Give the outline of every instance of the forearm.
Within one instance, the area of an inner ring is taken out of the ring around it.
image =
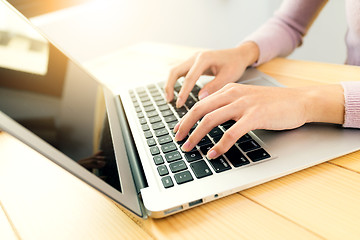
[[[327,85],[315,87],[313,86],[304,88],[300,88],[300,90],[304,91],[303,99],[301,99],[305,102],[306,112],[306,122],[322,122],[338,124],[344,124],[344,110],[345,112],[344,103],[344,95],[342,86],[339,84],[335,84],[333,85]]]
[[[360,128],[360,82],[342,82],[342,84],[303,88],[304,93],[305,92],[303,100],[306,102],[307,122],[326,122],[330,123],[341,124],[345,127],[356,128]]]
[[[242,58],[246,62],[246,66],[250,66],[254,64],[254,63],[258,61],[260,53],[260,50],[258,46],[255,42],[251,41],[248,41],[241,44],[237,47],[236,46],[235,51],[237,51],[237,55]]]

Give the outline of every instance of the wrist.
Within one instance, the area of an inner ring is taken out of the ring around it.
[[[249,66],[253,64],[258,60],[260,53],[259,47],[258,46],[255,42],[251,41],[248,41],[241,44],[236,48],[239,52],[239,56],[243,56],[242,57],[245,61],[248,67]]]
[[[305,102],[306,122],[323,122],[339,124],[344,124],[344,100],[343,89],[341,85],[327,85],[325,86],[313,87],[305,88],[304,101]]]

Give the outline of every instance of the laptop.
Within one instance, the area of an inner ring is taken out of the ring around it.
[[[195,86],[184,108],[176,109],[173,102],[167,103],[164,99],[163,87],[164,81],[156,81],[144,84],[144,79],[135,77],[121,81],[122,73],[117,70],[124,57],[122,51],[90,61],[82,66],[61,50],[45,36],[41,36],[29,22],[6,1],[1,0],[0,6],[10,17],[7,26],[4,30],[8,37],[6,41],[0,41],[8,54],[12,54],[15,60],[21,49],[35,67],[24,67],[25,64],[1,65],[0,96],[0,130],[5,131],[17,138],[69,172],[98,190],[140,217],[162,218],[195,207],[231,194],[306,168],[360,149],[360,131],[355,129],[344,129],[340,126],[331,124],[308,124],[297,129],[285,131],[273,131],[257,130],[243,135],[227,153],[215,160],[205,159],[206,152],[234,122],[228,121],[215,128],[190,152],[186,153],[180,150],[181,142],[174,142],[172,130],[177,121],[196,103],[201,84]],[[254,69],[248,69],[238,83],[282,87],[277,81]],[[175,96],[181,87],[181,79],[175,87]],[[17,50],[11,48],[19,45],[23,46]],[[31,47],[36,39],[36,47]],[[119,79],[118,86],[113,85]]]

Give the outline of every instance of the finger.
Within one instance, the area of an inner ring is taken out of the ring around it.
[[[209,59],[209,55],[206,53],[201,53],[196,58],[194,63],[187,74],[186,73],[185,79],[183,83],[183,85],[178,95],[178,98],[176,103],[176,107],[178,108],[184,105],[185,102],[196,82],[199,78],[209,67],[209,63],[210,63]]]
[[[219,72],[219,73],[213,80],[208,83],[200,90],[199,95],[199,100],[201,100],[210,95],[216,92],[225,86],[227,84],[236,81],[237,78],[234,78],[231,74],[230,72],[224,71],[223,70]]]
[[[180,77],[185,76],[188,72],[194,61],[194,57],[190,58],[184,62],[173,68],[170,72],[164,88],[165,92],[166,100],[169,102],[173,99],[174,95],[174,86],[176,82]]]
[[[180,141],[185,138],[189,131],[201,117],[205,116],[206,114],[226,105],[232,100],[224,94],[216,94],[218,95],[213,95],[203,100],[204,101],[197,102],[183,118],[178,127],[177,134],[176,132],[175,139],[176,141]]]
[[[252,130],[253,130],[251,126],[251,121],[245,117],[243,117],[238,120],[233,126],[226,131],[218,143],[209,150],[207,154],[207,158],[210,159],[214,159],[227,152],[236,142],[240,137],[244,135],[248,132]]]
[[[189,151],[195,147],[206,134],[210,132],[213,128],[224,122],[228,120],[233,119],[235,111],[231,105],[227,105],[225,106],[217,109],[205,115],[204,117],[195,129],[191,134],[185,143],[183,144],[182,149],[184,151]]]

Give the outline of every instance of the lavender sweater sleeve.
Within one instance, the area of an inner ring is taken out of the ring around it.
[[[302,41],[309,28],[327,1],[325,0],[284,0],[280,8],[271,19],[270,19],[256,31],[246,38],[244,41],[253,41],[259,46],[260,54],[258,61],[253,65],[256,66],[266,62],[278,56],[284,57],[290,54],[294,49],[302,44]],[[360,128],[360,82],[343,82],[342,85],[344,89],[345,107],[344,127]]]

